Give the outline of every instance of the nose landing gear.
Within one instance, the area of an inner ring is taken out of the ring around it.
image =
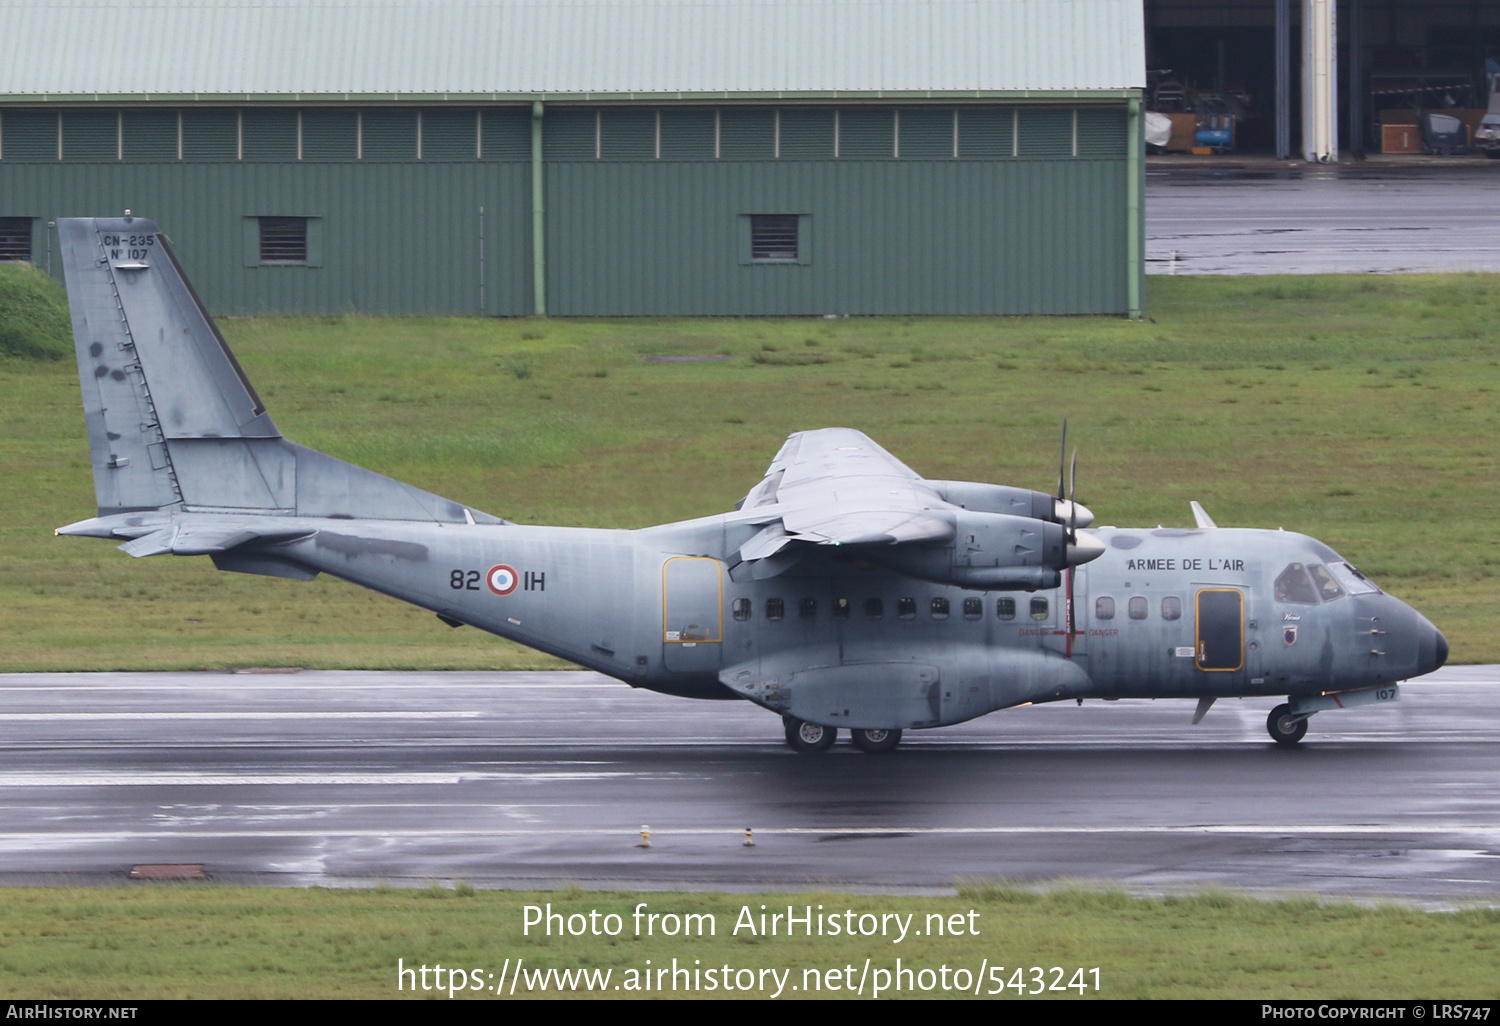
[[[1307,732],[1309,714],[1297,715],[1292,713],[1290,704],[1284,703],[1271,710],[1267,722],[1267,730],[1273,740],[1281,747],[1290,748],[1298,744]]]

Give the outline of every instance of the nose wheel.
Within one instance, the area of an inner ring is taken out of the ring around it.
[[[1279,746],[1290,748],[1298,744],[1307,733],[1309,717],[1292,715],[1290,704],[1283,703],[1274,708],[1268,716],[1267,729],[1271,737]]]
[[[788,716],[784,718],[786,743],[800,754],[812,754],[824,752],[833,746],[837,739],[837,728],[811,723]]]

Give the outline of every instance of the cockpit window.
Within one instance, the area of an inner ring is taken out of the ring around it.
[[[1310,564],[1307,568],[1318,590],[1320,597],[1325,601],[1330,601],[1341,597],[1346,593],[1326,567],[1320,564]]]
[[[1274,586],[1276,601],[1303,604],[1317,604],[1317,594],[1303,564],[1291,563],[1277,578]]]
[[[1329,569],[1337,580],[1350,595],[1369,594],[1380,594],[1380,589],[1364,575],[1350,564],[1343,562],[1329,563]]]

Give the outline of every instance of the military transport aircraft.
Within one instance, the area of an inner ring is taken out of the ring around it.
[[[1286,696],[1267,720],[1276,743],[1294,746],[1317,711],[1397,698],[1397,682],[1441,667],[1449,645],[1433,625],[1313,538],[1282,531],[1219,529],[1196,502],[1192,529],[1087,529],[1094,516],[1059,488],[1057,495],[989,484],[923,479],[859,431],[835,428],[794,433],[734,512],[636,531],[517,525],[284,440],[153,222],[127,217],[59,220],[99,513],[56,533],[118,539],[129,555],[208,555],[221,570],[306,580],[325,572],[428,609],[450,626],[472,625],[641,687],[685,697],[749,700],[783,716],[786,741],[801,753],[826,750],[844,728],[867,753],[895,748],[903,730],[953,724],[1008,707],[1070,699],[1196,698],[1195,724],[1218,697]]]

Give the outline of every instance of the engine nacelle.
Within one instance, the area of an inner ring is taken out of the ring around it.
[[[945,501],[975,512],[985,512],[1033,518],[1067,525],[1071,519],[1076,527],[1088,527],[1094,520],[1093,514],[1087,507],[1034,490],[977,482],[930,480],[925,483],[936,491]]]
[[[1027,489],[977,482],[933,480],[923,482],[936,491],[945,501],[972,511],[1004,514],[1046,520],[1053,520],[1055,498],[1048,494]]]
[[[1078,545],[1069,545],[1065,528],[1051,521],[1025,516],[964,510],[955,517],[955,538],[947,544],[875,546],[861,553],[861,558],[918,579],[979,590],[1034,590],[1058,587],[1061,569],[1094,557],[1104,549],[1092,536],[1080,535]]]

